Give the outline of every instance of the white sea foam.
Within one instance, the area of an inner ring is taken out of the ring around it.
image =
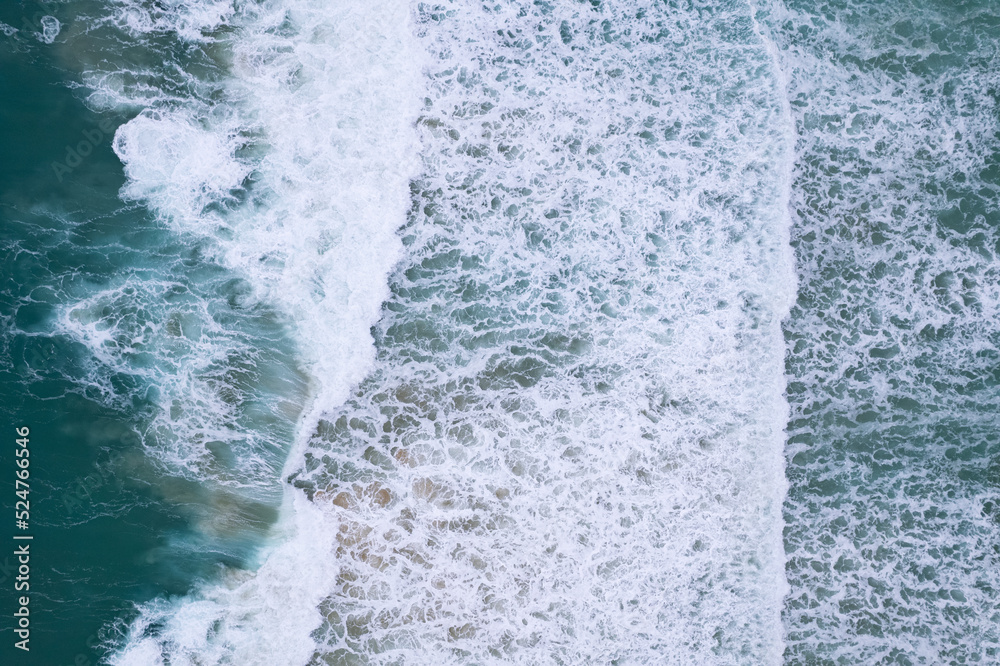
[[[133,35],[143,35],[172,32],[189,42],[203,42],[211,39],[211,33],[230,22],[235,12],[232,0],[167,0],[163,2],[126,1],[119,3],[121,9],[111,17],[111,22]]]
[[[40,24],[42,28],[42,32],[34,34],[40,42],[47,44],[52,44],[61,31],[61,24],[55,17],[46,15],[40,19]]]
[[[117,131],[114,141],[114,149],[125,165],[125,173],[129,180],[122,193],[128,198],[145,200],[156,210],[169,217],[172,222],[190,232],[204,231],[205,220],[201,214],[209,204],[225,200],[242,185],[250,170],[249,166],[238,161],[234,156],[241,143],[232,133],[204,126],[188,114],[152,111],[136,117]]]
[[[405,10],[384,8],[368,9],[353,5],[327,8],[307,2],[256,5],[232,20],[239,35],[230,45],[232,80],[225,83],[226,104],[217,109],[200,101],[166,111],[146,112],[120,128],[114,144],[130,179],[124,196],[146,200],[167,220],[185,231],[211,235],[224,262],[251,280],[257,297],[279,305],[293,322],[328,401],[341,401],[370,365],[373,351],[367,330],[386,294],[385,276],[400,252],[395,230],[406,207],[407,182],[414,169],[414,136],[409,124],[414,114],[416,59],[405,50]],[[252,169],[254,182],[251,202],[225,209]],[[236,155],[242,147],[254,154],[242,159]]]
[[[418,59],[406,51],[406,10],[345,5],[333,9],[308,2],[258,4],[236,13],[219,3],[129,3],[122,3],[111,18],[96,24],[115,26],[137,44],[171,34],[187,42],[219,44],[221,25],[232,34],[215,48],[232,76],[218,81],[212,61],[185,71],[181,63],[140,65],[134,56],[117,69],[93,68],[83,77],[94,90],[88,101],[99,109],[141,110],[137,116],[117,130],[113,147],[124,163],[128,182],[121,192],[125,198],[143,201],[169,225],[200,243],[202,251],[248,280],[250,290],[233,295],[244,308],[263,301],[278,309],[295,331],[320,404],[337,404],[364,375],[374,355],[368,330],[387,294],[385,276],[398,255],[400,243],[394,232],[407,205],[408,181],[416,165],[412,122],[415,112]],[[164,395],[164,411],[177,399],[197,414],[214,411],[197,390],[188,398]],[[99,339],[93,327],[77,336],[105,360],[108,341]],[[194,437],[180,432],[175,439],[197,449],[210,434]],[[172,450],[169,455],[184,468],[193,452]],[[227,350],[213,341],[200,364]]]
[[[414,27],[405,8],[301,1],[266,3],[233,15],[226,38],[230,79],[215,84],[226,106],[140,91],[133,98],[162,105],[121,128],[115,143],[130,178],[125,195],[144,199],[181,231],[210,237],[220,259],[252,282],[255,296],[284,311],[317,383],[314,416],[302,424],[309,443],[291,455],[286,470],[293,479],[275,546],[260,569],[176,601],[144,605],[115,664],[409,663],[776,663],[781,655],[783,432],[786,418],[781,323],[795,289],[787,245],[788,115],[774,61],[745,6],[706,15],[642,3],[419,6]],[[404,218],[414,167],[420,50],[427,52],[421,121],[423,162],[403,238],[410,252],[387,290],[385,277],[400,251],[395,229]],[[377,363],[368,331],[387,297]],[[130,88],[118,86],[99,99],[128,99]],[[162,30],[139,20],[129,30]]]
[[[198,596],[175,603],[159,602],[147,605],[139,619],[130,628],[130,639],[113,663],[125,666],[146,666],[163,663],[163,656],[168,655],[172,665],[215,664],[308,664],[315,648],[310,633],[319,621],[318,609],[323,599],[323,581],[337,577],[337,562],[315,555],[331,551],[333,534],[315,528],[325,521],[318,508],[300,494],[290,499],[296,504],[288,514],[295,524],[285,526],[297,536],[271,552],[267,560],[253,576],[234,574],[234,578],[204,589]],[[164,625],[154,633],[147,631],[154,622]]]
[[[254,377],[259,373],[278,373],[273,363],[253,349],[243,335],[220,324],[212,315],[210,303],[185,284],[131,276],[115,287],[105,289],[62,309],[55,330],[87,346],[95,361],[86,380],[89,392],[125,410],[132,406],[136,397],[151,399],[162,407],[144,431],[161,471],[231,487],[251,489],[270,485],[281,447],[263,430],[247,429],[247,412],[261,411],[252,393],[256,390],[269,394],[274,402],[263,410],[286,416],[296,414],[294,376],[272,378],[289,384],[282,390],[267,390],[268,382]],[[116,377],[134,376],[144,393],[134,396],[115,387]],[[300,381],[297,393],[304,394]]]

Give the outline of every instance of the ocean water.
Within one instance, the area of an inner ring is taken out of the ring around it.
[[[81,63],[70,50],[75,38],[93,27],[84,13],[96,7],[24,4],[3,20],[19,30],[8,35],[3,47],[4,155],[2,198],[4,277],[3,407],[8,427],[28,425],[32,432],[32,648],[29,655],[15,649],[11,623],[4,624],[4,663],[72,664],[78,657],[93,662],[108,651],[99,645],[115,633],[115,623],[130,621],[138,602],[190,592],[194,581],[216,577],[220,567],[252,568],[283,499],[279,477],[309,386],[293,342],[272,308],[248,300],[249,283],[211,257],[213,250],[199,237],[174,231],[150,210],[118,195],[127,182],[113,147],[113,133],[126,116],[100,110],[80,95]],[[4,562],[5,597],[14,613],[14,582],[9,553]],[[5,457],[13,473],[13,449]]]
[[[769,4],[766,21],[782,56],[797,133],[792,237],[800,283],[799,297],[785,325],[790,413],[787,453],[790,490],[785,506],[785,544],[790,594],[784,606],[788,663],[843,664],[994,664],[1000,655],[1000,580],[998,388],[998,299],[1000,111],[995,63],[1000,45],[1000,14],[992,3],[962,2],[821,3],[790,2]]]
[[[997,432],[1000,184],[1000,13],[988,2],[624,1],[373,3],[356,0],[72,0],[10,3],[0,8],[0,227],[3,262],[2,386],[5,421],[32,427],[32,653],[15,650],[11,624],[0,626],[5,664],[105,663],[126,666],[201,664],[990,664],[1000,649],[1000,436]]]

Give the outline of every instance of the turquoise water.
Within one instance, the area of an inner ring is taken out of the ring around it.
[[[0,6],[0,244],[3,260],[0,404],[11,434],[0,460],[13,471],[14,426],[31,426],[32,653],[15,650],[11,624],[0,626],[3,663],[220,664],[991,664],[998,659],[1000,292],[1000,73],[1000,15],[989,2],[696,2],[372,3],[311,0],[76,0]],[[14,611],[11,579],[1,599]]]
[[[3,395],[4,423],[31,427],[32,649],[28,656],[14,649],[10,624],[3,625],[3,663],[71,664],[80,654],[95,663],[118,624],[135,616],[134,604],[154,598],[188,593],[197,580],[216,577],[220,568],[252,564],[263,532],[274,520],[281,494],[276,480],[295,419],[295,410],[276,416],[261,404],[286,390],[275,385],[287,381],[290,393],[304,390],[281,325],[267,309],[242,303],[243,281],[204,257],[204,247],[166,229],[144,208],[123,204],[117,193],[126,180],[111,144],[111,133],[127,116],[89,111],[72,87],[78,77],[49,46],[30,38],[7,40],[0,52],[3,165],[0,169],[4,282]],[[207,457],[178,461],[177,437],[199,437]],[[17,27],[38,8],[5,6],[0,20]],[[71,31],[75,7],[50,7]],[[6,578],[4,596],[13,611],[12,578]],[[88,155],[68,160],[67,147]],[[185,393],[204,391],[185,405]],[[13,473],[12,449],[3,454]],[[216,396],[228,413],[208,401]]]

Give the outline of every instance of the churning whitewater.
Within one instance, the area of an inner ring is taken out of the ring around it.
[[[265,390],[299,425],[286,464],[282,510],[255,570],[235,568],[183,598],[146,603],[115,645],[115,664],[779,663],[782,653],[784,445],[784,341],[781,324],[795,293],[787,214],[795,137],[776,53],[745,2],[706,7],[644,2],[420,4],[270,0],[254,4],[121,2],[97,22],[137,52],[119,68],[95,58],[84,75],[93,107],[131,110],[135,117],[118,130],[113,144],[129,178],[121,196],[144,204],[243,281],[235,298],[273,308],[295,339],[298,369]],[[269,458],[243,437],[227,476],[214,471],[205,442],[253,425],[212,402],[216,385],[190,381],[164,389],[157,454],[165,465],[206,481],[266,486]],[[108,346],[86,326],[97,304],[81,303],[64,320],[92,347]],[[100,307],[129,295],[121,289],[101,295]]]
[[[33,567],[45,591],[31,600],[31,663],[107,663],[122,666],[589,664],[937,666],[1000,661],[1000,155],[1000,11],[992,0],[397,0],[20,0],[0,5],[0,323],[0,410],[31,431],[31,492],[42,508],[32,518]]]

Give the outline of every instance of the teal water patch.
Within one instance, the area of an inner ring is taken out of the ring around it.
[[[840,1],[816,5],[806,2],[770,3],[765,20],[780,48],[799,137],[793,204],[796,218],[793,239],[801,282],[798,302],[787,325],[790,419],[785,539],[791,592],[785,606],[788,664],[989,664],[999,658],[1000,518],[998,507],[1000,372],[1000,207],[997,56],[1000,49],[1000,18],[993,3],[908,2],[860,3]]]
[[[4,663],[47,664],[97,662],[120,625],[135,614],[134,605],[154,597],[186,594],[196,582],[254,564],[258,548],[276,517],[281,492],[277,480],[307,390],[281,319],[249,297],[246,282],[213,261],[203,245],[168,230],[139,205],[124,206],[117,194],[125,182],[120,162],[112,150],[112,132],[128,116],[94,113],[82,104],[75,71],[66,65],[67,40],[86,28],[85,4],[3,6],[0,22],[19,29],[0,40],[0,235],[3,327],[0,402],[11,443],[0,452],[4,467],[13,471],[13,427],[31,427],[31,653],[16,651],[9,621],[0,630]],[[14,611],[13,580],[4,572],[4,616]],[[13,526],[5,526],[3,539],[10,544]]]

